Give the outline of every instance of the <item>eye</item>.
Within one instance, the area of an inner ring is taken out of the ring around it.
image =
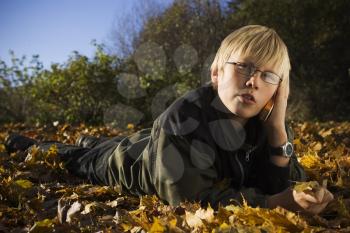
[[[248,65],[244,63],[237,63],[237,66],[240,68],[244,68],[248,67]]]
[[[278,83],[279,79],[278,76],[275,75],[275,74],[268,72],[263,72],[261,75],[262,78],[267,82],[274,83]]]

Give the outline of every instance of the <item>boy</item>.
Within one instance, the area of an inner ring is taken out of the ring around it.
[[[268,208],[273,208],[278,205],[293,211],[303,211],[313,214],[319,213],[333,198],[332,194],[324,187],[314,196],[302,192],[298,194],[290,188],[291,181],[305,180],[305,173],[297,160],[292,146],[293,134],[291,130],[285,123],[285,116],[289,91],[289,79],[290,63],[287,49],[284,43],[273,29],[257,25],[249,25],[236,30],[224,39],[211,66],[211,82],[186,94],[178,99],[155,120],[152,128],[144,129],[128,137],[116,137],[108,140],[89,137],[80,138],[76,146],[56,143],[60,156],[71,173],[90,180],[93,184],[112,185],[120,185],[122,189],[136,195],[154,194],[167,203],[174,205],[186,200],[199,201],[205,206],[208,202],[215,208],[220,204],[225,205],[231,202],[242,202],[243,197],[250,205]],[[6,145],[9,150],[25,149],[32,144],[36,144],[44,150],[48,149],[54,142],[36,142],[21,136],[11,136]],[[267,119],[260,120],[262,109],[272,99],[275,107]]]

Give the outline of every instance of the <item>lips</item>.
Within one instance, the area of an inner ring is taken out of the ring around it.
[[[251,101],[255,103],[255,99],[253,95],[249,94],[242,94],[241,96],[245,99],[249,101]]]

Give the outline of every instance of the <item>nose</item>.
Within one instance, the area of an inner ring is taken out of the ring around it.
[[[258,77],[260,76],[260,72],[257,70],[251,75],[250,76],[246,83],[246,86],[250,86],[254,89],[258,89],[257,82]]]

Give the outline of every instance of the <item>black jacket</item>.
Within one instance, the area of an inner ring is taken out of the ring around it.
[[[144,129],[122,140],[109,158],[107,171],[108,183],[112,185],[119,184],[124,189],[136,195],[155,194],[161,199],[175,206],[185,200],[195,200],[205,204],[209,203],[215,208],[220,202],[223,206],[231,201],[242,203],[242,197],[252,206],[266,207],[266,196],[280,192],[289,186],[291,180],[305,180],[305,174],[294,153],[288,167],[279,167],[270,162],[267,147],[267,138],[260,121],[256,117],[250,118],[243,128],[238,122],[230,120],[232,115],[218,97],[217,91],[213,90],[211,83],[191,91],[179,98],[171,105],[155,120],[152,128]],[[286,125],[289,142],[293,140],[293,134],[291,128]]]

